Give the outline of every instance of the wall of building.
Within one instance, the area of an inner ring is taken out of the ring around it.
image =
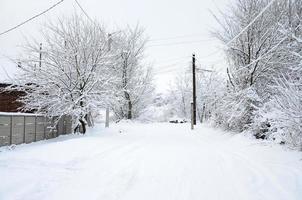
[[[2,84],[4,83],[0,84],[0,112],[19,112],[21,109],[23,104],[22,103],[17,100],[26,94],[24,93],[26,92],[14,91],[5,91],[5,88],[9,86],[9,84]]]

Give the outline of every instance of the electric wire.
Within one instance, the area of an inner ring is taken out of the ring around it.
[[[150,45],[148,46],[147,44],[147,48],[152,47],[157,47],[168,46],[172,46],[184,44],[193,44],[202,43],[206,41],[204,40],[200,40],[196,41],[189,41],[177,42],[173,43],[159,44]]]
[[[77,0],[75,0],[75,1],[77,5],[87,18],[93,23],[95,22],[92,20],[92,19],[87,13],[81,5]]]
[[[60,1],[56,3],[47,9],[43,11],[38,14],[37,14],[21,23],[13,27],[8,29],[8,30],[1,32],[0,35],[1,36],[16,29],[25,24],[42,15],[49,11],[55,7],[63,2],[65,0],[60,0]]]
[[[232,39],[226,43],[227,48],[233,41],[234,41],[244,32],[260,17],[276,0],[271,0],[270,3],[268,3],[256,17],[244,28]]]
[[[151,42],[155,41],[159,41],[172,40],[182,38],[186,38],[199,37],[202,35],[200,34],[191,34],[189,35],[183,35],[171,37],[161,38],[150,39],[149,41]]]

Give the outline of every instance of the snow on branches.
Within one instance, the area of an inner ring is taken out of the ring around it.
[[[108,102],[115,115],[118,120],[126,118],[127,119],[137,118],[142,111],[150,101],[154,88],[152,82],[152,71],[150,67],[144,63],[144,55],[146,40],[143,29],[137,25],[134,29],[128,27],[123,31],[112,36],[112,45],[117,49],[115,59],[117,61],[113,67],[114,74],[116,75],[115,82],[113,86],[114,93],[112,94],[113,98]]]
[[[224,43],[228,45],[225,52],[229,60],[227,72],[228,82],[224,97],[218,100],[219,110],[216,109],[215,122],[229,129],[237,131],[249,131],[259,138],[263,138],[280,139],[282,143],[286,143],[293,146],[298,147],[302,145],[301,112],[302,99],[301,78],[302,67],[301,61],[301,20],[302,14],[301,10],[302,2],[297,0],[289,1],[276,1],[260,16],[255,20],[253,19],[272,1],[266,0],[236,0],[228,13],[222,14],[221,18],[217,17],[218,21],[222,28],[213,34]],[[242,29],[247,29],[234,40],[232,40]],[[232,41],[231,45],[228,41]]]
[[[71,18],[62,18],[55,22],[50,22],[45,25],[42,30],[43,42],[41,45],[37,41],[30,42],[25,46],[26,54],[25,58],[17,60],[23,73],[16,79],[14,89],[25,91],[27,95],[23,97],[21,101],[25,104],[24,109],[32,110],[50,116],[55,116],[60,117],[64,115],[69,115],[73,117],[75,131],[77,132],[80,124],[84,133],[85,133],[87,121],[90,113],[108,105],[112,93],[118,94],[115,98],[122,98],[118,92],[131,90],[125,86],[118,88],[112,87],[117,83],[121,75],[115,72],[114,67],[120,64],[120,59],[116,59],[120,53],[120,49],[125,47],[115,46],[112,49],[106,30],[97,22],[91,22],[82,17],[74,14]],[[136,49],[131,53],[131,66],[138,66],[138,59],[134,56],[141,56]],[[146,87],[144,80],[139,79],[136,83],[140,87]],[[129,46],[130,50],[141,47],[134,43]],[[145,71],[136,71],[136,76],[142,76]],[[129,69],[127,77],[132,76],[133,72]],[[136,98],[132,101],[139,101]]]

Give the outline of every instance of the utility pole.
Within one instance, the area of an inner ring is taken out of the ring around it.
[[[196,73],[195,58],[195,54],[193,54],[192,59],[192,66],[193,82],[192,86],[193,84],[193,124],[196,125]]]
[[[194,123],[193,120],[194,122],[193,113],[193,104],[191,101],[191,130],[195,129],[194,128]]]
[[[291,29],[292,21],[292,0],[288,0],[288,4],[289,14],[289,23]]]
[[[42,62],[42,43],[40,43],[40,47],[39,56],[39,70],[41,70]]]
[[[106,113],[105,117],[106,115],[105,120],[105,128],[109,128],[109,115],[110,109],[109,111],[109,106],[107,105],[106,109]],[[112,37],[111,39],[112,34],[109,33],[108,36],[108,52],[112,51],[111,50]]]
[[[108,52],[112,51],[111,50],[112,42],[113,42],[112,35],[121,32],[119,31],[117,32],[109,33],[108,36]],[[108,128],[109,126],[109,111],[110,113],[109,105],[107,105],[106,110],[106,116],[105,127]]]
[[[106,116],[105,127],[108,128],[109,126],[109,108],[107,105],[106,112]]]
[[[108,51],[112,51],[111,50],[112,36],[111,38],[112,34],[110,32],[108,35]]]

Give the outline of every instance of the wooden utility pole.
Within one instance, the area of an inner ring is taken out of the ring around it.
[[[41,70],[42,62],[42,43],[40,43],[40,47],[39,56],[39,70]]]
[[[193,124],[196,125],[196,73],[195,58],[195,54],[193,54],[192,59],[192,68],[193,80],[192,78],[193,82]]]
[[[193,111],[193,104],[191,101],[191,130],[195,129],[194,128],[194,123],[193,120],[194,122]]]
[[[111,38],[112,34],[110,32],[108,35],[108,51],[112,51],[111,50],[112,36]]]
[[[110,109],[109,111],[109,107],[108,104],[106,108],[105,121],[105,128],[109,128],[109,115]],[[110,32],[108,35],[108,52],[112,51],[111,50],[112,36],[111,38],[112,34]]]
[[[291,28],[292,22],[292,0],[288,0],[288,4],[289,14],[289,24]]]
[[[109,107],[107,107],[106,110],[106,116],[105,127],[108,128],[109,126]]]

